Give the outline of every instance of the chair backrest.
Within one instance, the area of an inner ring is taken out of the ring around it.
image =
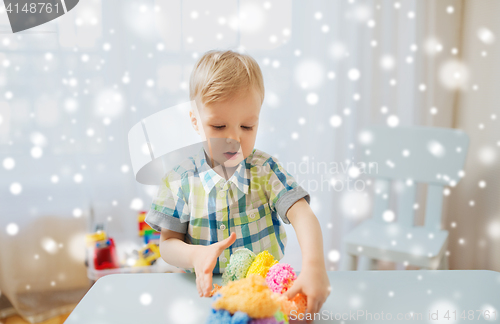
[[[443,190],[446,185],[455,186],[461,178],[469,142],[469,136],[464,132],[457,129],[418,126],[406,127],[390,127],[378,125],[364,129],[360,134],[360,141],[365,149],[370,175],[374,172],[375,181],[374,186],[375,190],[373,215],[374,219],[381,220],[384,212],[388,209],[391,181],[400,180],[406,182],[399,192],[397,222],[404,226],[413,226],[416,183],[427,183],[427,190],[425,220],[425,227],[436,230],[441,228],[441,216],[443,196]]]

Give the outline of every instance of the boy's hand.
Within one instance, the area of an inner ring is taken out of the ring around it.
[[[294,282],[291,288],[283,294],[289,299],[291,299],[298,293],[302,293],[307,296],[307,312],[311,314],[311,318],[314,318],[314,313],[318,313],[326,300],[330,293],[331,289],[325,266],[319,263],[315,264],[303,265],[303,268],[298,277]]]
[[[197,287],[200,297],[209,297],[212,289],[212,274],[218,258],[224,250],[234,243],[236,239],[236,233],[232,232],[230,236],[224,240],[208,246],[197,246],[197,249],[194,255],[193,264],[196,276],[196,281]]]

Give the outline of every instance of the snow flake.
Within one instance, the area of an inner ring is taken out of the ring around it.
[[[344,44],[339,42],[335,42],[330,48],[329,52],[332,56],[334,59],[338,60],[344,58],[346,55],[347,57],[347,52],[346,48]]]
[[[41,244],[43,249],[50,254],[54,254],[58,252],[58,246],[56,242],[53,238],[48,237],[44,237],[43,239],[42,237]]]
[[[360,75],[360,71],[357,69],[353,68],[348,71],[348,76],[350,80],[354,81],[359,79]]]
[[[383,69],[386,70],[391,70],[393,69],[395,65],[395,61],[393,56],[389,54],[385,54],[387,55],[382,56],[380,60],[380,64]]]
[[[332,127],[336,128],[340,126],[342,123],[342,118],[338,115],[333,115],[330,119],[330,123]]]
[[[314,60],[306,60],[299,63],[295,69],[294,73],[295,81],[299,84],[306,83],[308,88],[315,88],[320,86],[323,84],[325,72],[323,66],[318,62]]]
[[[14,168],[15,166],[15,160],[13,158],[9,157],[8,157],[3,160],[3,166],[6,170],[10,170]]]
[[[482,164],[486,165],[490,165],[494,163],[497,159],[497,154],[496,150],[492,147],[488,145],[485,145],[479,149],[478,156],[479,159]]]
[[[430,140],[427,146],[428,151],[433,155],[437,157],[441,157],[445,155],[445,149],[443,145],[439,142],[434,140],[431,141]]]
[[[75,208],[72,213],[75,218],[78,218],[82,216],[83,212],[80,208]]]
[[[499,239],[500,237],[500,221],[495,219],[491,221],[490,222],[487,226],[488,233],[491,238],[494,239]]]
[[[388,210],[384,211],[382,216],[384,220],[384,221],[389,222],[393,222],[395,219],[395,213],[391,210]]]
[[[43,154],[43,150],[42,148],[38,146],[34,146],[31,150],[30,152],[32,157],[36,159],[40,158]]]
[[[319,99],[318,95],[315,93],[309,93],[306,98],[307,103],[310,105],[316,105],[318,103]]]
[[[83,178],[84,177],[80,174],[78,173],[73,176],[73,181],[74,179],[75,183],[79,183],[82,182]]]
[[[334,263],[339,261],[340,257],[340,254],[338,250],[332,249],[328,254],[328,259],[332,262]]]
[[[6,231],[8,235],[14,236],[19,232],[19,228],[17,224],[15,223],[9,223],[6,227]]]
[[[373,133],[367,130],[364,130],[358,134],[358,140],[361,144],[365,145],[369,145],[373,140]]]
[[[484,43],[486,44],[490,44],[494,43],[495,39],[495,36],[492,31],[485,27],[482,27],[478,29],[477,34],[478,38]]]
[[[144,204],[142,200],[143,199],[137,198],[133,198],[131,202],[129,207],[134,210],[138,210],[142,209]]]
[[[387,119],[387,123],[389,127],[395,127],[399,125],[399,118],[395,115],[390,115]]]

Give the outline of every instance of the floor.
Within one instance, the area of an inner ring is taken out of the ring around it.
[[[0,319],[0,324],[30,324],[30,323],[26,321],[19,316],[18,315],[14,315],[5,319]],[[64,322],[70,314],[70,313],[62,315],[61,315],[39,323],[37,324],[63,324]]]

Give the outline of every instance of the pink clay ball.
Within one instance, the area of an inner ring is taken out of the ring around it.
[[[297,277],[293,269],[289,264],[281,263],[277,263],[270,268],[266,276],[266,282],[271,291],[282,294],[288,290],[292,286],[293,282]]]

